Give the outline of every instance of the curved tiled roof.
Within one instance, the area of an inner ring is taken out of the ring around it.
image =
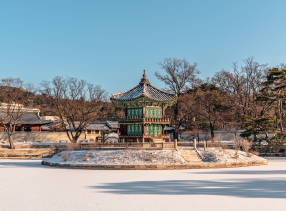
[[[168,92],[159,89],[151,85],[146,76],[145,72],[144,71],[143,77],[138,85],[129,90],[126,91],[118,94],[113,94],[111,98],[111,100],[124,101],[132,101],[142,97],[146,97],[157,101],[168,101],[176,98],[177,96]]]
[[[46,124],[52,122],[48,120],[41,120],[37,113],[22,113],[24,114],[20,114],[20,118],[18,119],[17,124],[21,125],[22,124],[36,124],[41,125]],[[3,119],[3,122],[4,124],[8,122],[8,115],[5,113],[0,113],[0,119]],[[17,116],[16,114],[12,115],[14,114],[11,115],[16,117],[14,118],[17,118]],[[11,122],[14,123],[14,121]]]

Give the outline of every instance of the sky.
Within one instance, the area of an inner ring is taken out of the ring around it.
[[[286,17],[285,13],[286,1],[244,0],[234,1],[208,0],[146,0],[142,1],[126,0],[99,0],[52,0],[46,1],[32,0],[0,0],[0,79],[9,77],[20,78],[26,83],[33,83],[37,87],[42,80],[51,80],[56,76],[63,76],[76,77],[101,86],[111,94],[122,92],[135,86],[139,83],[145,68],[147,77],[152,84],[159,88],[164,88],[164,84],[153,75],[157,71],[164,73],[158,64],[166,58],[173,57],[187,60],[191,63],[198,63],[197,69],[201,72],[199,77],[203,79],[210,77],[222,69],[231,70],[232,62],[240,62],[253,55],[256,61],[274,66],[286,62]]]

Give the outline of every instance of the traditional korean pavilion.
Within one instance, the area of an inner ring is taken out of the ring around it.
[[[155,143],[165,142],[166,138],[170,140],[170,135],[164,133],[165,126],[170,124],[170,119],[165,114],[165,109],[169,106],[173,105],[177,99],[176,95],[159,89],[151,85],[149,81],[146,77],[145,70],[142,78],[139,84],[131,89],[121,93],[112,95],[111,100],[112,102],[125,106],[125,117],[119,119],[120,130],[120,134],[119,138],[124,141],[131,142],[157,142]]]

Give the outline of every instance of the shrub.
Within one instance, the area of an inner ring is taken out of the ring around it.
[[[87,155],[86,154],[83,158],[84,162],[85,161],[89,160],[89,156]]]
[[[247,153],[251,147],[251,144],[248,140],[244,139],[240,141],[243,151]]]
[[[233,149],[237,151],[239,151],[241,146],[241,140],[236,139],[234,140],[233,141]]]
[[[249,152],[254,155],[259,156],[259,152],[251,150]]]
[[[67,161],[69,158],[69,156],[67,155],[63,155],[62,157],[64,161]]]
[[[221,147],[223,149],[229,149],[229,146],[225,144],[222,144]]]
[[[236,151],[234,158],[237,159],[239,158],[238,151]]]
[[[78,143],[69,143],[67,144],[67,148],[70,152],[70,150],[73,150],[77,148],[81,148],[80,147]]]

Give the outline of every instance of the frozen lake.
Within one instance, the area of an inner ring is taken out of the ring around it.
[[[110,210],[116,211],[121,210],[205,210],[260,210],[286,210],[286,158],[269,158],[269,165],[265,166],[225,169],[189,170],[138,171],[84,170],[63,169],[47,167],[40,164],[41,160],[0,160],[0,211],[23,210]]]

